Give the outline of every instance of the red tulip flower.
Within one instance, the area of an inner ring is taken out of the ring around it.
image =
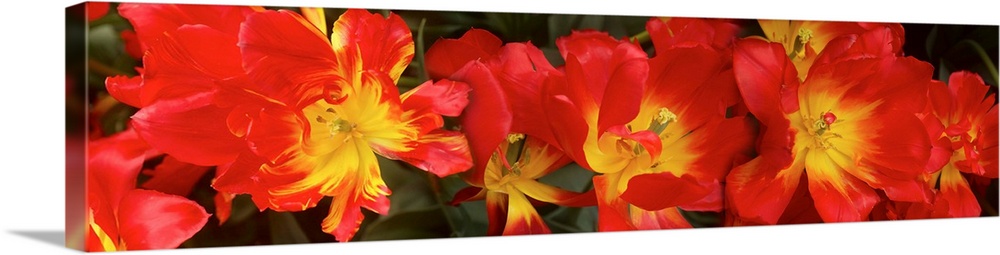
[[[532,200],[567,206],[585,206],[594,204],[594,194],[568,191],[536,181],[541,177],[568,164],[571,160],[559,149],[541,106],[541,85],[547,76],[558,71],[549,64],[541,51],[530,43],[510,43],[503,45],[499,38],[484,30],[471,29],[458,39],[441,39],[431,46],[427,56],[428,70],[432,78],[446,78],[468,83],[472,89],[469,105],[461,119],[463,130],[468,136],[475,165],[473,170],[463,174],[463,178],[473,186],[461,191],[456,195],[455,202],[486,198],[489,221],[488,235],[512,235],[550,233],[549,229],[535,209]]]
[[[932,187],[936,187],[936,195],[932,203],[901,203],[896,205],[896,215],[900,218],[935,218],[978,217],[981,213],[980,203],[977,198],[985,195],[974,191],[972,183],[977,179],[986,180],[998,178],[997,155],[997,108],[995,102],[995,94],[989,94],[989,88],[977,74],[963,71],[952,73],[947,84],[936,81],[930,85],[927,96],[930,100],[928,105],[929,113],[924,119],[933,143],[932,160],[926,165],[929,172],[928,184]]]
[[[599,231],[677,228],[692,227],[680,213],[680,209],[706,211],[722,210],[721,181],[740,155],[748,152],[753,133],[743,118],[726,119],[725,113],[732,100],[725,100],[725,95],[736,95],[735,83],[727,67],[728,57],[704,43],[692,43],[670,47],[659,47],[665,49],[650,60],[635,44],[614,39],[606,34],[590,31],[574,33],[557,41],[566,62],[565,75],[553,75],[545,82],[548,99],[545,104],[558,140],[567,153],[582,165],[600,174],[594,178],[599,214]]]
[[[141,109],[133,117],[138,133],[154,147],[184,162],[207,166],[217,166],[220,174],[212,186],[227,194],[249,193],[260,210],[299,211],[314,207],[325,196],[335,197],[328,217],[324,220],[323,229],[341,241],[350,241],[362,221],[361,206],[383,214],[388,210],[389,190],[381,179],[375,154],[405,161],[441,176],[463,171],[472,166],[463,134],[443,129],[443,116],[457,116],[466,105],[468,88],[465,84],[447,81],[424,84],[401,95],[394,85],[413,56],[413,43],[408,29],[398,16],[384,17],[361,10],[348,10],[335,24],[329,40],[326,36],[325,24],[315,19],[321,16],[306,10],[311,21],[291,11],[264,11],[260,8],[216,6],[154,5],[123,5],[120,10],[133,24],[145,48],[143,76],[134,78],[114,77],[108,80],[109,91],[121,100]]]
[[[924,109],[925,94],[932,72],[932,66],[913,58],[896,56],[895,49],[900,43],[891,28],[882,28],[859,34],[840,37],[830,42],[802,80],[802,72],[789,56],[785,45],[752,38],[737,42],[734,58],[734,68],[740,90],[749,109],[761,122],[762,130],[757,149],[760,155],[747,163],[734,168],[727,179],[727,198],[734,214],[742,220],[764,224],[776,224],[783,215],[801,213],[799,207],[788,207],[803,175],[815,209],[824,222],[833,222],[866,220],[876,203],[880,201],[879,192],[883,192],[892,201],[928,202],[932,195],[922,176],[931,148],[924,127],[917,115]]]

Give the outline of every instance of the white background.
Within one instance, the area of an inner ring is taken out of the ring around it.
[[[134,254],[270,254],[279,253],[342,254],[475,254],[612,254],[647,251],[651,253],[730,252],[797,254],[832,253],[886,254],[917,253],[995,253],[1000,219],[992,218],[792,226],[552,235],[531,237],[473,238],[438,240],[363,242],[344,244],[293,245],[136,252]],[[79,2],[65,1],[14,0],[5,2],[1,11],[0,56],[0,150],[0,239],[5,254],[61,254],[75,252],[63,247],[61,235],[64,227],[64,71],[64,8]],[[172,2],[193,3],[263,4],[289,6],[360,7],[375,8],[599,14],[803,19],[975,24],[998,25],[997,8],[964,0],[952,0],[923,3],[908,0],[905,6],[869,0],[829,1],[807,4],[790,1],[742,1],[731,3],[720,1],[685,1],[681,3],[659,3],[630,0],[596,1],[551,1],[539,0],[459,1],[372,1],[263,0],[177,1]]]

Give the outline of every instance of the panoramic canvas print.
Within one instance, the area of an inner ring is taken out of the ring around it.
[[[997,26],[826,21],[399,10],[308,7],[86,2],[66,9],[67,246],[87,251],[110,251],[544,234],[981,217],[997,217],[998,197]]]

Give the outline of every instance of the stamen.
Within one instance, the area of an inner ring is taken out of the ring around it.
[[[789,58],[800,58],[804,57],[804,49],[806,44],[810,41],[813,36],[813,32],[809,29],[804,28],[800,28],[794,42],[793,48],[792,52],[788,53]]]
[[[800,41],[804,44],[809,42],[813,36],[813,32],[809,29],[804,28],[800,28],[798,31],[798,35],[797,36]]]
[[[668,125],[672,122],[676,122],[678,118],[677,115],[672,112],[666,107],[661,107],[656,117],[653,118],[648,129],[649,130],[656,134],[660,134],[664,130],[666,129]]]
[[[829,141],[834,138],[843,138],[843,136],[837,133],[831,132],[832,124],[838,122],[836,115],[829,111],[820,114],[818,119],[809,118],[808,121],[812,121],[812,126],[809,131],[811,134],[815,135],[815,147],[824,149],[833,148],[833,144]]]
[[[319,122],[324,123],[330,128],[330,138],[334,137],[338,133],[345,132],[349,132],[353,130],[357,125],[341,118],[338,118],[332,121],[321,121]],[[317,121],[322,117],[318,116]]]
[[[677,120],[677,116],[667,108],[663,107],[659,109],[658,115],[656,119],[657,120],[659,124],[665,124],[668,122]]]
[[[522,140],[525,137],[524,134],[516,133],[510,133],[512,134],[508,134],[507,139],[508,142],[512,144]]]
[[[507,167],[510,168],[510,165],[515,165],[522,160],[521,157],[526,155],[525,150],[526,150],[525,141],[525,135],[518,133],[512,133],[507,136],[508,145],[506,150],[505,163],[507,163]]]

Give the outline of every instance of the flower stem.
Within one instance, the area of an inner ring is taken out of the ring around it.
[[[441,179],[432,173],[428,172],[425,172],[425,176],[426,176],[433,193],[436,201],[450,228],[452,235],[459,237],[464,236],[464,233],[458,229],[458,224],[456,220],[448,211],[449,207],[452,207],[447,204],[449,200],[444,196],[447,196],[447,193],[441,183]],[[451,208],[455,209],[462,210],[460,208]]]
[[[420,69],[417,77],[419,81],[423,81],[427,80],[429,75],[426,70],[424,51],[425,47],[424,38],[424,31],[426,20],[426,18],[422,18],[419,25],[417,29],[416,42],[416,48],[415,57],[417,61],[420,65]]]
[[[650,41],[650,36],[648,31],[644,31],[642,32],[631,37],[630,36],[630,40],[634,42],[638,42],[639,44],[643,44]]]

